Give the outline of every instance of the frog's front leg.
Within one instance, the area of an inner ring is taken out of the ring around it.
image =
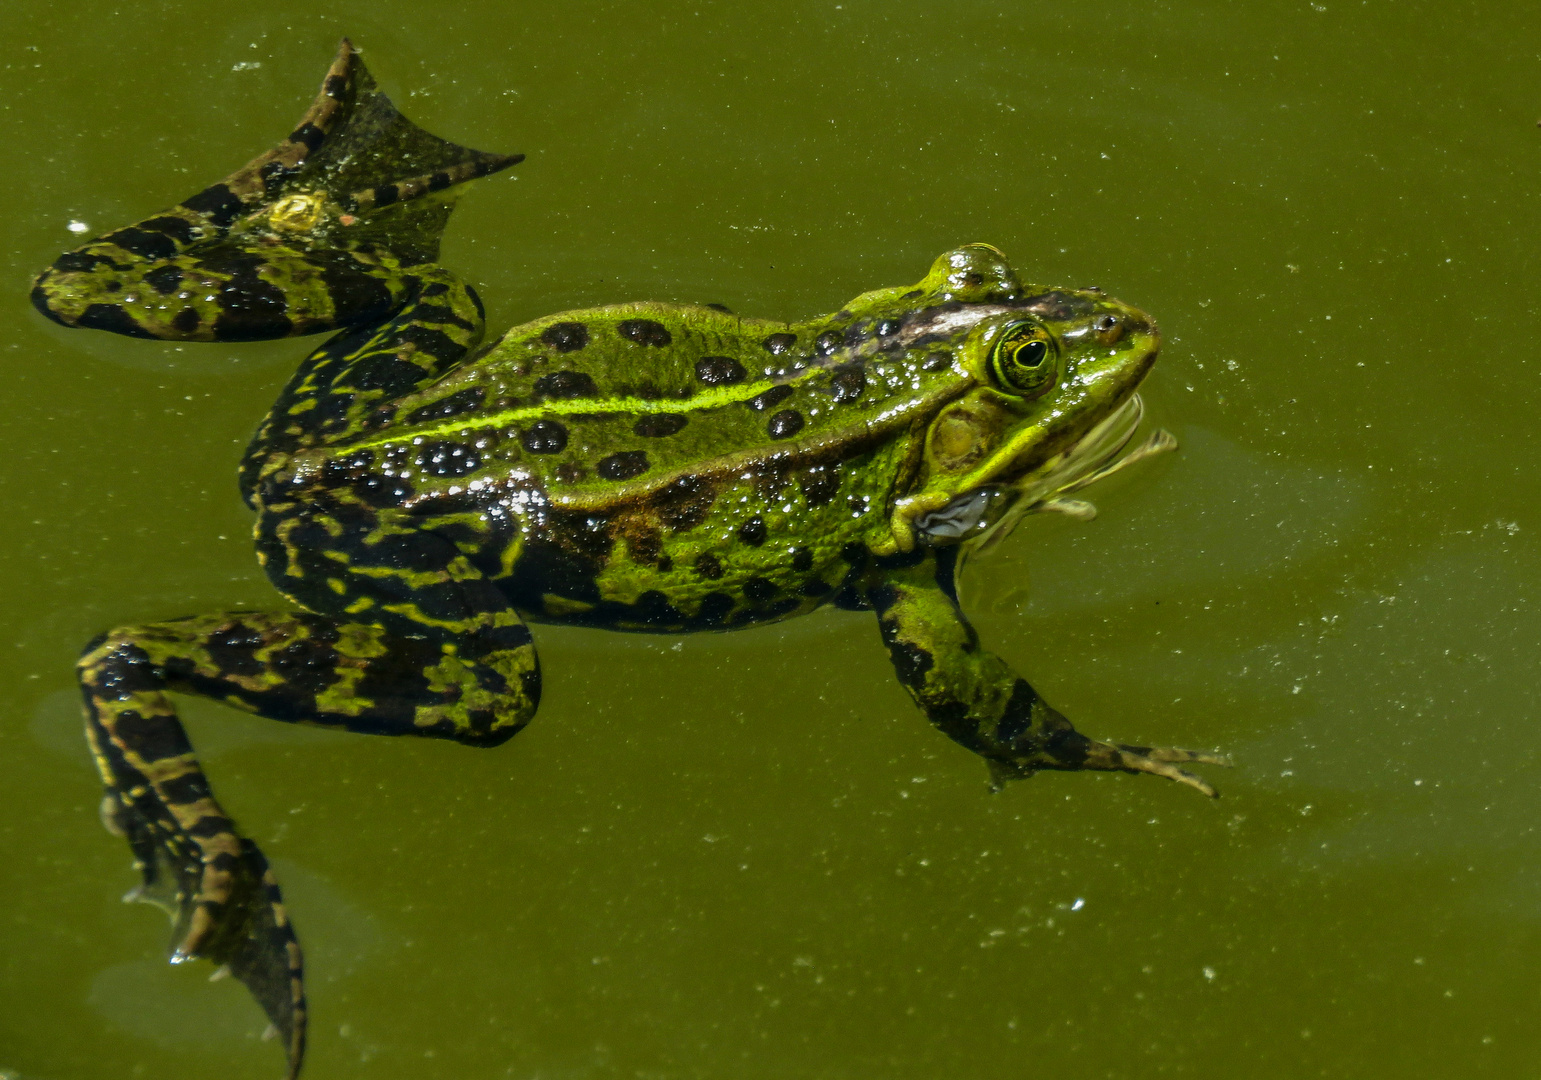
[[[988,761],[995,780],[1026,777],[1041,769],[1075,770],[1088,769],[1152,773],[1185,783],[1212,797],[1217,793],[1206,781],[1176,763],[1229,764],[1218,755],[1179,749],[1104,743],[1082,735],[1003,660],[979,646],[977,635],[957,604],[952,580],[957,547],[929,552],[911,565],[874,570],[866,594],[878,616],[881,630],[899,679],[937,728]]]
[[[248,987],[286,1043],[291,1077],[297,1074],[304,1046],[305,1016],[301,955],[276,884],[257,845],[241,836],[215,799],[166,691],[191,692],[221,700],[269,718],[376,734],[438,736],[477,746],[496,746],[520,730],[539,702],[539,673],[532,643],[523,627],[506,627],[494,649],[395,636],[377,627],[344,623],[302,613],[229,613],[112,630],[88,646],[78,666],[86,707],[87,734],[106,788],[103,822],[128,838],[144,880],[134,896],[163,905],[173,917],[173,963],[202,956],[225,966]]]

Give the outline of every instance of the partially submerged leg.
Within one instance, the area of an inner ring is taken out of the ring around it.
[[[1225,758],[1212,754],[1178,749],[1105,743],[1083,736],[1000,658],[980,647],[976,633],[957,606],[952,579],[954,548],[929,553],[913,566],[876,570],[867,591],[900,681],[940,731],[987,760],[995,781],[1028,776],[1041,769],[1076,770],[1086,769],[1152,773],[1184,783],[1212,797],[1217,793],[1204,779],[1178,766],[1182,763],[1228,764]]]
[[[113,630],[88,647],[78,666],[86,704],[86,731],[105,785],[104,823],[127,837],[144,880],[135,895],[165,907],[173,918],[172,962],[202,957],[227,966],[260,1003],[284,1041],[293,1078],[304,1054],[305,1022],[302,959],[276,884],[257,845],[241,836],[212,794],[166,691],[185,691],[215,698],[267,717],[365,733],[449,738],[472,746],[494,746],[508,739],[529,720],[539,699],[539,673],[532,644],[505,633],[503,647],[480,654],[429,640],[392,637],[380,628],[337,622],[307,614],[231,613]]]
[[[34,284],[32,302],[43,314],[62,324],[167,340],[234,341],[269,339],[379,322],[412,292],[400,269],[434,261],[459,185],[517,163],[523,155],[492,154],[449,143],[412,124],[380,93],[356,51],[345,40],[314,104],[287,139],[223,180],[169,209],[99,237],[60,257]]]

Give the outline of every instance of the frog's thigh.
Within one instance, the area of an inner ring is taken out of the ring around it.
[[[538,702],[541,681],[533,645],[523,627],[504,627],[499,649],[473,654],[470,641],[457,644],[393,635],[378,627],[300,613],[224,613],[137,628],[128,644],[146,651],[164,669],[169,688],[209,696],[269,718],[338,728],[361,733],[449,738],[469,745],[493,746],[507,740],[531,718]],[[176,650],[162,661],[154,656],[161,640]]]
[[[294,1063],[305,1038],[301,956],[273,879],[257,846],[240,836],[214,797],[166,691],[201,693],[271,718],[332,726],[360,732],[448,737],[471,745],[494,746],[515,733],[534,712],[539,686],[533,647],[504,634],[505,648],[466,658],[440,643],[390,637],[376,627],[342,624],[306,614],[233,613],[114,629],[89,645],[77,667],[86,701],[86,733],[105,784],[104,821],[129,839],[145,881],[138,895],[166,906],[174,918],[174,958],[206,957],[228,966],[246,984],[285,1039]]]

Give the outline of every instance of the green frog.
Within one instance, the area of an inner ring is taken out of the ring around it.
[[[996,248],[974,243],[942,255],[918,284],[866,292],[835,312],[792,324],[739,316],[717,305],[634,303],[551,314],[482,345],[484,310],[474,290],[436,262],[438,243],[461,185],[522,160],[454,145],[415,127],[390,104],[346,40],[310,110],[280,145],[185,202],[67,252],[36,280],[32,302],[57,323],[161,340],[234,342],[334,331],[299,367],[256,432],[239,470],[261,564],[291,606],[116,627],[89,643],[79,663],[88,738],[105,785],[103,822],[128,840],[143,880],[135,892],[173,915],[173,962],[208,957],[248,986],[284,1042],[291,1079],[303,1060],[306,1009],[300,949],[269,865],[216,801],[167,692],[202,694],[267,718],[371,734],[424,736],[493,748],[517,733],[537,711],[541,682],[531,622],[674,634],[750,627],[829,605],[873,611],[900,682],[938,729],[988,763],[997,784],[1045,769],[1154,773],[1214,794],[1184,763],[1225,763],[1216,754],[1100,742],[1080,734],[1002,659],[983,648],[955,599],[960,557],[995,543],[1028,511],[1086,512],[1068,493],[1117,466],[1140,416],[1136,389],[1156,358],[1160,337],[1150,317],[1096,290],[1025,286]]]

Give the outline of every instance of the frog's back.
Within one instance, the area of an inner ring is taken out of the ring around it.
[[[957,392],[957,382],[939,371],[951,358],[915,315],[878,317],[849,310],[794,325],[749,318],[705,306],[644,303],[565,312],[513,328],[473,361],[418,393],[394,402],[354,437],[298,456],[293,468],[393,494],[391,502],[441,531],[468,528],[478,563],[529,617],[637,629],[673,630],[744,625],[807,611],[830,597],[864,556],[868,532],[883,532],[888,499],[914,448],[906,433],[913,414]]]
[[[859,455],[958,390],[960,383],[944,374],[954,360],[936,334],[925,334],[927,311],[881,318],[846,310],[796,325],[743,317],[706,305],[636,303],[565,312],[514,327],[473,361],[415,395],[397,401],[364,432],[315,453],[313,465],[366,451],[393,478],[411,481],[409,501],[418,504],[512,482],[538,485],[553,505],[574,510],[604,510],[690,480],[832,463]]]

